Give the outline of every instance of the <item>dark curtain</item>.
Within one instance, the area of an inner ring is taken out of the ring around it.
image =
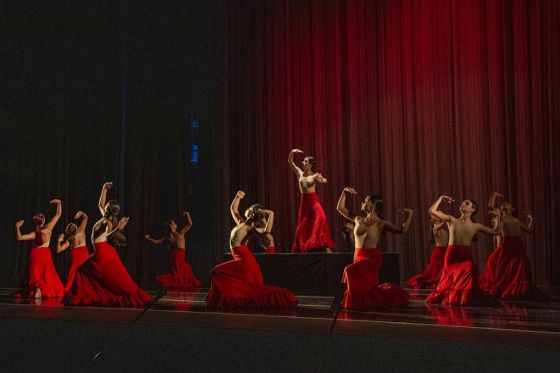
[[[17,2],[1,5],[2,88],[1,92],[2,190],[0,285],[13,286],[25,279],[29,243],[15,243],[14,224],[19,219],[26,219],[23,231],[32,230],[31,217],[40,210],[50,218],[55,210],[47,202],[56,197],[63,201],[63,216],[53,232],[51,246],[56,267],[62,278],[66,277],[69,253],[55,254],[56,238],[78,210],[84,210],[90,217],[89,229],[99,217],[97,202],[103,181],[115,181],[108,197],[118,199],[122,205],[122,215],[131,217],[125,233],[129,240],[125,263],[132,275],[143,284],[153,285],[155,275],[169,271],[167,248],[150,246],[143,238],[145,234],[163,236],[165,219],[173,218],[183,223],[182,211],[190,210],[195,226],[187,238],[187,256],[199,278],[205,280],[214,262],[213,190],[214,186],[213,148],[215,118],[217,61],[222,49],[221,19],[225,14],[219,2],[114,2],[45,3]],[[194,166],[190,161],[193,138],[189,122],[194,115],[200,124],[197,136],[200,162]]]
[[[444,210],[457,215],[460,201],[469,197],[480,203],[479,221],[488,224],[486,204],[491,191],[501,191],[512,201],[520,217],[529,212],[535,215],[535,233],[526,236],[528,252],[539,285],[560,284],[560,238],[557,232],[560,184],[559,167],[560,75],[559,2],[550,0],[499,1],[453,0],[319,1],[280,1],[233,1],[228,6],[228,39],[223,124],[217,137],[217,174],[221,176],[217,198],[219,210],[217,224],[220,247],[226,247],[231,221],[227,208],[237,189],[247,191],[245,205],[259,202],[277,212],[274,233],[279,251],[289,251],[295,228],[299,198],[296,179],[286,161],[289,150],[297,147],[316,157],[319,171],[328,179],[328,184],[317,187],[339,248],[344,247],[340,232],[343,222],[334,208],[343,186],[354,186],[362,199],[365,193],[380,193],[384,198],[385,217],[398,222],[397,208],[410,207],[416,212],[411,230],[404,236],[389,235],[382,249],[400,253],[403,279],[423,268],[430,254],[428,207],[441,193],[453,196],[458,202]],[[473,248],[474,256],[481,269],[492,248],[491,238],[480,236]],[[355,212],[359,207],[358,198],[349,198]]]

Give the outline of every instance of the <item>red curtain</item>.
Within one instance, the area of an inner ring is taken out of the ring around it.
[[[479,220],[488,224],[485,205],[492,190],[503,192],[521,214],[528,211],[535,215],[536,229],[526,240],[538,284],[560,283],[559,234],[560,153],[559,148],[560,94],[560,5],[558,1],[534,0],[465,0],[379,1],[357,0],[339,1],[287,0],[283,1],[239,1],[228,3],[228,34],[224,68],[222,123],[217,133],[217,184],[219,251],[226,247],[231,221],[227,207],[238,188],[247,192],[246,204],[259,202],[277,213],[274,233],[279,251],[289,251],[295,228],[299,198],[296,179],[286,161],[291,148],[299,148],[316,157],[318,169],[328,180],[328,184],[317,187],[338,245],[342,247],[341,233],[342,219],[336,212],[336,203],[343,186],[354,186],[362,198],[365,193],[379,193],[384,197],[386,219],[398,221],[397,208],[411,207],[416,213],[410,232],[403,236],[388,235],[384,250],[400,252],[403,278],[422,269],[430,255],[428,207],[441,193],[451,195],[458,201],[446,211],[457,215],[460,201],[469,197],[480,203]],[[490,237],[480,237],[474,247],[474,256],[482,268],[493,246]],[[359,206],[357,198],[351,204],[356,212]]]

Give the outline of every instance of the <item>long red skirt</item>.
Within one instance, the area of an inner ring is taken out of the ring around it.
[[[379,270],[383,262],[383,258],[380,250],[376,248],[356,248],[353,263],[345,267],[343,275],[342,282],[347,284],[347,289],[343,296],[342,302],[343,308],[354,310],[365,310],[383,307],[401,306],[405,306],[409,304],[409,294],[398,285],[394,284],[386,283],[379,285]]]
[[[297,305],[297,299],[289,290],[271,285],[264,284],[263,277],[260,268],[248,246],[244,245],[231,249],[234,260],[219,264],[211,270],[211,287],[206,299],[206,306],[210,308],[285,308]]]
[[[80,265],[84,263],[84,262],[90,255],[86,246],[79,246],[81,247],[76,247],[71,250],[70,255],[70,267],[68,273],[66,285],[64,290],[65,294],[70,290],[70,287],[74,279],[77,270]]]
[[[451,305],[477,305],[484,297],[479,287],[477,270],[472,258],[469,246],[449,245],[446,252],[443,270],[439,283],[436,288],[426,299],[426,303],[439,303]]]
[[[291,249],[292,253],[303,253],[312,249],[323,248],[336,248],[332,239],[329,225],[327,221],[325,213],[322,207],[317,193],[306,193],[301,195],[300,205],[299,210],[294,242]]]
[[[50,298],[62,297],[64,294],[64,287],[55,269],[50,248],[46,247],[35,247],[29,250],[29,260],[27,289],[13,293],[17,297],[33,297],[37,289],[40,289],[42,297]]]
[[[65,303],[71,305],[97,305],[136,306],[142,306],[152,301],[151,297],[141,289],[137,285],[132,279],[119,258],[115,248],[106,241],[95,243],[95,253],[79,267],[65,299]]]
[[[202,286],[202,284],[195,276],[190,265],[186,262],[185,255],[186,257],[185,249],[177,248],[172,250],[169,256],[171,265],[171,273],[160,275],[155,278],[165,289],[182,289]]]
[[[534,284],[530,264],[521,235],[515,237],[504,237],[502,246],[497,247],[488,258],[484,271],[480,278],[480,287],[487,292],[493,297],[504,299],[543,300],[549,299],[547,295],[539,290]]]
[[[446,247],[440,246],[435,246],[432,252],[430,259],[423,272],[413,276],[407,280],[408,285],[412,288],[418,289],[431,288],[431,289],[436,288],[439,282],[442,273],[444,262]]]

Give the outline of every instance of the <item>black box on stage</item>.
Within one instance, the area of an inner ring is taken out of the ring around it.
[[[297,295],[334,295],[340,287],[340,283],[344,267],[353,262],[353,253],[322,253],[299,254],[283,253],[272,254],[258,253],[254,255],[261,268],[265,283],[287,288]],[[382,266],[380,270],[380,283],[388,282],[399,284],[400,278],[399,253],[384,253]],[[224,261],[232,260],[231,254],[227,253],[223,256]]]

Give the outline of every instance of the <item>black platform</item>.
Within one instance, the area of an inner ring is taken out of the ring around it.
[[[344,267],[353,262],[353,253],[313,253],[299,254],[283,253],[273,254],[255,253],[255,257],[261,268],[265,282],[286,288],[297,294],[306,295],[334,295],[339,288]],[[387,282],[400,284],[399,253],[383,253],[383,264],[380,270],[380,283]],[[228,253],[223,256],[224,261],[232,260],[232,255]]]

